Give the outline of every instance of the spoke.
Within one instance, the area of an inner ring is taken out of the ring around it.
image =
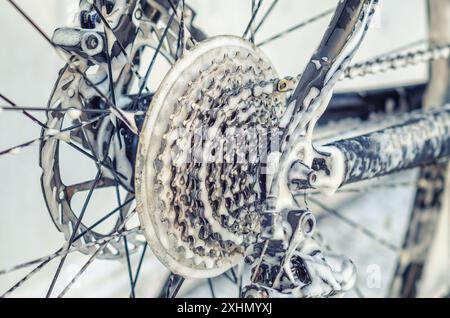
[[[237,284],[237,278],[233,268],[232,267],[229,271],[232,275],[232,277],[229,276],[228,272],[226,272],[223,274],[228,280],[234,284]]]
[[[17,106],[16,104],[2,94],[0,94],[0,98],[4,100],[9,104],[13,107],[11,107],[9,108],[4,106],[0,106],[0,111],[3,110],[18,110],[20,111],[26,116],[34,122],[41,126],[43,128],[48,128],[47,125],[46,125],[39,120],[28,112],[27,111],[27,110]]]
[[[91,231],[96,227],[101,224],[108,219],[113,215],[118,212],[120,212],[120,210],[128,205],[133,201],[135,197],[133,196],[127,200],[120,206],[119,206],[107,214],[85,230],[77,236],[74,240],[75,243],[77,241],[86,234]]]
[[[262,262],[268,246],[269,242],[269,240],[266,240],[264,244],[263,250],[262,250],[260,258],[259,258],[257,266],[256,266],[253,274],[251,278],[251,282],[254,282],[256,278],[256,276],[259,270],[260,266]],[[242,281],[242,276],[241,279]]]
[[[208,283],[210,291],[212,298],[216,298],[216,297],[213,286],[212,281],[212,279],[210,278],[208,278]]]
[[[27,147],[32,146],[36,144],[41,140],[44,138],[36,138],[34,139],[29,141],[4,150],[0,151],[0,156],[8,154],[14,155],[18,154],[21,150]]]
[[[73,130],[91,125],[104,118],[108,115],[105,114],[103,114],[99,116],[92,119],[86,120],[88,121],[82,121],[78,123],[73,125],[66,128],[61,129],[61,132],[69,132]]]
[[[160,40],[154,53],[149,66],[147,69],[139,90],[138,96],[136,100],[139,100],[143,92],[143,90],[145,86],[154,64],[164,41],[167,35],[174,18],[176,11],[171,15],[171,16],[166,27],[165,28],[162,36]]]
[[[0,156],[8,154],[14,155],[18,153],[22,150],[27,147],[32,146],[40,142],[45,141],[51,138],[56,138],[64,141],[69,145],[94,160],[99,164],[104,166],[110,170],[115,170],[102,163],[100,163],[89,154],[74,144],[70,140],[70,135],[67,133],[77,128],[82,128],[95,122],[106,115],[101,115],[101,116],[85,122],[81,122],[73,126],[63,129],[59,131],[54,129],[48,129],[47,125],[36,119],[31,119],[36,122],[42,127],[47,128],[47,135],[42,136],[23,143],[19,145],[14,146],[0,152]],[[3,95],[1,96],[10,103],[15,104],[8,99],[5,99]],[[117,174],[119,172],[114,172]]]
[[[235,284],[236,282],[237,284],[238,280],[237,276],[234,270],[234,268],[231,268],[230,270],[232,274],[232,276],[234,280]]]
[[[96,251],[89,259],[73,278],[64,289],[58,296],[58,298],[62,298],[70,289],[87,269],[97,257],[104,248],[106,247],[106,243],[105,243],[96,250]]]
[[[384,53],[375,56],[360,63],[362,63],[369,62],[377,59],[381,59],[391,55],[397,53],[410,49],[411,49],[419,45],[427,43],[428,39],[420,39],[411,42]]]
[[[114,105],[116,104],[115,89],[113,74],[111,61],[111,57],[113,45],[110,45],[109,40],[107,29],[105,25],[104,29],[105,33],[106,48],[106,56],[108,72],[110,94]],[[118,141],[121,142],[119,129],[114,125],[114,129],[116,133]],[[109,148],[111,141],[110,139],[108,147]],[[104,4],[102,7],[104,8]],[[104,1],[101,2],[104,3]]]
[[[169,277],[166,288],[166,298],[175,298],[177,295],[181,287],[185,280],[184,277],[171,273]]]
[[[173,12],[177,17],[179,21],[181,21],[181,17],[179,15],[177,11],[177,9],[172,0],[168,0],[169,3],[173,11]],[[196,39],[192,36],[193,32],[190,30],[188,26],[185,26],[185,28],[188,32],[191,40],[193,44],[196,44]]]
[[[250,30],[251,34],[251,38],[250,36],[251,42],[255,43],[254,42],[254,36],[255,32],[254,25],[254,21],[258,12],[261,7],[263,0],[259,0],[258,4],[256,6],[255,1],[256,0],[252,0],[252,15],[250,19],[244,32],[242,37],[245,38]]]
[[[185,2],[186,1],[182,0],[179,3],[179,8],[181,5],[181,7],[178,13],[177,11],[177,15],[179,18],[179,33],[178,37],[176,55],[176,59],[178,59],[182,56],[184,55],[186,49],[185,34],[184,11],[185,13]]]
[[[123,238],[124,242],[128,269],[130,277],[130,282],[132,289],[132,294],[134,298],[134,289],[132,283],[131,263],[130,260],[128,244],[127,238],[125,235]],[[119,185],[119,181],[116,176],[115,182],[112,184],[115,185],[118,206],[121,207],[119,216],[120,216],[120,220],[123,224],[124,221],[123,210],[124,207],[127,207],[127,205],[123,207],[122,206],[120,198]],[[83,129],[83,133],[87,141],[91,151],[94,155],[94,151],[92,147],[89,139],[85,131]],[[109,149],[111,145],[111,143],[113,136],[108,141],[107,149]],[[111,90],[114,91],[114,86],[112,81],[110,81],[111,86]],[[111,68],[109,68],[110,72],[110,78],[111,80],[112,76]],[[118,134],[117,137],[120,141],[120,137]],[[119,132],[119,130],[115,128],[115,131]],[[114,102],[115,100],[114,95],[112,95],[113,97]],[[97,168],[99,172],[99,167],[97,167]],[[109,66],[110,64],[110,58],[109,61]],[[99,161],[97,157],[96,157],[98,162]],[[103,247],[105,246],[107,245],[103,245]],[[99,188],[98,186],[97,189]]]
[[[70,141],[65,143],[69,144],[68,145],[77,150],[84,155],[92,160],[97,164],[109,170],[114,176],[126,179],[126,177],[121,173],[117,171],[110,165],[98,159],[93,155],[89,153],[72,142]]]
[[[75,226],[72,230],[71,236],[66,244],[66,250],[69,250],[73,242],[77,232],[81,224],[83,218],[86,211],[91,198],[97,184],[101,178],[102,172],[98,170],[95,180],[90,189],[81,211],[79,217]],[[59,265],[48,290],[46,297],[50,297],[57,279],[64,264],[66,259],[66,255],[64,255],[60,261]]]
[[[26,275],[15,284],[13,286],[0,296],[1,298],[5,298],[6,297],[12,293],[17,289],[22,286],[25,282],[40,271],[45,265],[49,263],[52,259],[47,259],[40,264]]]
[[[287,29],[257,44],[258,47],[265,45],[290,33],[306,26],[333,13],[336,10],[333,8],[325,11],[317,15]]]
[[[334,216],[339,220],[353,228],[357,230],[363,234],[368,237],[389,249],[396,252],[400,249],[396,246],[383,238],[380,237],[372,231],[348,218],[337,211],[326,206],[317,200],[310,198],[310,200],[321,208],[326,212]]]
[[[24,268],[31,266],[38,263],[51,261],[53,259],[59,256],[63,256],[74,252],[79,251],[83,248],[87,248],[107,242],[122,236],[123,233],[129,233],[124,235],[126,235],[137,232],[133,229],[128,231],[118,232],[102,238],[96,241],[91,242],[87,243],[81,247],[71,247],[69,251],[65,251],[61,248],[49,255],[11,267],[12,268],[0,270],[0,275],[3,275]],[[78,241],[82,237],[86,234],[94,229],[120,210],[124,206],[130,203],[134,198],[132,198],[121,207],[118,207],[114,210],[109,213],[91,226],[78,235],[73,241],[73,243]]]
[[[146,242],[143,248],[143,249],[138,265],[133,282],[133,288],[135,288],[138,281],[138,280],[143,262],[147,250],[148,244],[147,242]]]
[[[135,292],[133,278],[131,263],[129,251],[128,242],[126,237],[124,237],[124,244],[126,257],[128,272],[130,284],[131,292],[131,297],[135,299]],[[116,180],[116,196],[118,205],[121,206],[121,201],[119,189],[118,180]],[[122,223],[124,220],[124,213],[123,209],[120,209],[120,219]]]
[[[61,248],[54,253],[45,257],[40,258],[20,265],[15,266],[13,269],[5,271],[6,270],[0,271],[0,275],[15,270],[39,263],[40,263],[36,268],[24,277],[4,294],[3,293],[2,297],[9,294],[19,287],[27,280],[42,269],[44,266],[57,257],[66,255],[75,252],[79,252],[83,247],[87,248],[94,247],[98,245],[102,245],[111,241],[131,234],[140,233],[142,229],[138,228],[127,230],[128,231],[118,232],[113,234],[96,241],[91,242],[86,244],[82,247],[74,247],[69,250],[64,250]]]
[[[336,194],[357,193],[369,193],[375,191],[373,190],[393,189],[401,187],[406,187],[415,185],[415,182],[411,181],[403,181],[405,182],[388,183],[374,184],[369,186],[358,188],[342,188],[336,191]],[[321,195],[322,193],[315,191],[316,192],[307,193],[307,196],[314,196]]]
[[[279,1],[280,0],[273,0],[272,4],[270,6],[263,16],[262,18],[256,27],[254,33],[256,34],[263,25],[264,23],[272,12],[276,5]]]
[[[244,269],[243,265],[242,264],[239,268],[238,266],[238,298],[242,298],[243,281]]]
[[[60,113],[65,113],[73,111],[78,111],[82,113],[94,113],[92,114],[100,113],[104,113],[109,114],[110,112],[109,110],[97,109],[84,109],[73,108],[57,109],[53,109],[42,107],[20,106],[0,106],[0,110],[7,111],[19,111],[31,116],[28,112],[31,111],[31,112]],[[42,122],[41,122],[37,119],[33,120],[44,128],[49,128],[46,126],[42,126]],[[3,95],[0,94],[0,97],[3,98]]]

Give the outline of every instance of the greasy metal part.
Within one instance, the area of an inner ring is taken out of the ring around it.
[[[247,286],[243,289],[243,297],[248,298],[293,298],[328,297],[341,295],[352,288],[356,280],[356,267],[349,259],[344,257],[323,251],[322,243],[316,236],[303,240],[301,244],[297,247],[289,257],[289,262],[282,267],[284,251],[281,242],[272,240],[268,241],[267,248],[263,249],[261,245],[254,247],[255,252],[254,257],[259,257],[259,263],[257,260],[257,266],[253,266],[252,271],[253,278],[251,284]]]
[[[188,277],[211,277],[221,274],[241,261],[246,247],[254,242],[259,232],[258,212],[261,208],[260,182],[258,172],[260,161],[258,144],[246,130],[269,129],[276,126],[283,110],[284,96],[277,89],[276,74],[271,64],[258,49],[248,42],[234,36],[219,36],[201,42],[175,64],[162,83],[153,99],[141,133],[136,166],[136,186],[137,204],[140,220],[151,248],[157,257],[174,273]],[[240,148],[233,140],[246,143]],[[224,142],[229,142],[221,150],[220,145]],[[215,158],[215,152],[221,156]]]
[[[442,213],[449,213],[444,211],[443,198],[445,191],[446,179],[449,175],[448,163],[442,162],[423,167],[419,172],[416,194],[412,212],[409,219],[407,231],[402,246],[402,255],[398,260],[391,286],[389,292],[389,297],[418,297],[420,285],[424,277],[424,271],[433,241],[437,231],[439,218]],[[435,61],[430,64],[430,80],[424,100],[424,109],[432,109],[450,103],[450,59],[447,55],[446,59]],[[429,34],[430,46],[442,45],[450,42],[450,2],[445,0],[428,0]]]

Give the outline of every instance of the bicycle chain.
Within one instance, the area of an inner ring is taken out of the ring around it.
[[[448,59],[450,56],[450,44],[446,44],[448,45],[436,46],[425,50],[421,50],[383,57],[361,63],[354,64],[345,70],[345,78],[353,78],[385,72],[389,70],[401,69],[410,66],[428,62],[440,59]]]
[[[441,59],[446,59],[450,58],[450,44],[438,46],[423,50],[411,51],[404,53],[395,55],[391,55],[351,65],[344,71],[344,76],[339,80],[352,79],[382,73],[391,70],[395,70],[404,68]],[[301,75],[301,73],[295,77],[290,77],[290,76],[280,79],[273,79],[269,81],[278,84],[277,90],[281,92],[286,92],[294,89]],[[256,83],[255,86],[264,86],[266,83]]]

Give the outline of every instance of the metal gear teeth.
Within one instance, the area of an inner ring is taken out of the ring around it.
[[[162,205],[174,207],[175,215],[164,215],[164,219],[178,252],[198,265],[203,263],[207,269],[220,262],[220,258],[237,252],[242,253],[241,243],[249,244],[252,240],[247,237],[236,242],[223,240],[222,235],[213,231],[205,214],[204,204],[216,204],[212,216],[221,226],[232,233],[255,234],[251,227],[257,224],[257,212],[254,206],[258,200],[258,195],[251,190],[259,191],[255,171],[249,176],[244,175],[249,165],[235,168],[230,164],[215,166],[211,164],[209,178],[199,179],[199,166],[191,163],[186,165],[183,172],[181,168],[174,169],[168,174],[163,171],[156,178],[161,186],[161,190],[171,188],[172,191],[162,191]],[[275,93],[273,81],[257,81],[265,72],[252,65],[261,65],[261,59],[256,59],[250,54],[245,57],[245,65],[236,65],[236,60],[241,54],[237,51],[231,59],[228,54],[224,54],[221,59],[213,59],[210,66],[199,72],[199,76],[193,81],[189,82],[186,89],[178,100],[179,107],[171,117],[171,123],[168,132],[177,128],[192,129],[208,120],[213,125],[219,121],[227,126],[240,125],[239,118],[229,119],[231,114],[248,103],[250,107],[256,103],[260,107],[267,106],[272,100],[265,103],[250,100]],[[186,140],[176,138],[166,133],[162,153],[159,158],[162,167],[168,167],[164,154],[170,147],[170,153],[179,168],[183,159],[179,149],[186,149]],[[208,202],[204,202],[199,186],[202,181],[208,189]],[[236,216],[230,215],[227,211],[236,211]],[[259,89],[254,82],[263,84]],[[267,117],[258,122],[267,122]],[[236,89],[244,83],[244,88]],[[245,157],[245,153],[240,153],[241,157]],[[225,192],[218,195],[220,189]]]

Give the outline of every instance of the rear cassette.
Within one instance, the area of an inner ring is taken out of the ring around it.
[[[140,221],[149,244],[156,255],[171,271],[182,276],[202,278],[219,275],[242,260],[246,248],[257,241],[260,231],[259,217],[262,207],[264,183],[259,174],[266,143],[254,138],[267,138],[268,130],[277,126],[285,105],[285,98],[276,88],[277,74],[269,61],[254,45],[240,38],[229,36],[218,36],[200,43],[179,60],[165,77],[152,101],[141,133],[137,158],[135,179],[137,203]],[[232,145],[231,139],[238,142]]]

